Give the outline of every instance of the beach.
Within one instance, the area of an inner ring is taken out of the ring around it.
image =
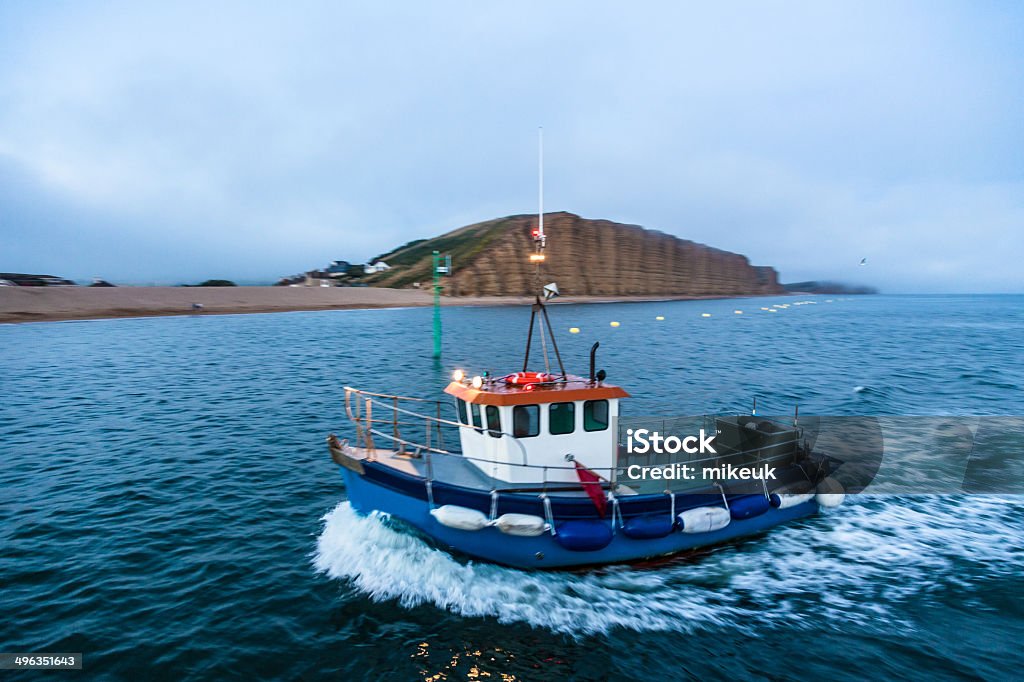
[[[0,323],[73,320],[198,314],[202,315],[429,306],[434,302],[429,290],[358,287],[298,287],[242,286],[231,287],[0,287]],[[442,297],[442,306],[509,305],[529,303],[528,297]],[[690,296],[639,296],[619,297],[597,296],[568,296],[557,300],[564,303],[585,303],[619,301],[684,300],[704,297]],[[193,304],[201,305],[201,309],[193,309]]]

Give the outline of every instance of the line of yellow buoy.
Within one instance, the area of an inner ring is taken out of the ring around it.
[[[787,309],[791,306],[798,306],[812,304],[816,304],[816,301],[800,301],[792,303],[787,303],[773,304],[771,307],[763,306],[759,310],[771,313],[775,313]],[[580,334],[580,327],[570,327],[568,331],[572,334]],[[610,321],[610,327],[617,328],[621,326],[620,321]],[[705,312],[700,314],[702,318],[712,318],[712,313]],[[657,315],[654,320],[663,321],[666,319],[664,315]],[[740,309],[736,309],[732,312],[737,315],[741,315],[745,312]],[[825,303],[831,303],[833,299],[828,299]]]

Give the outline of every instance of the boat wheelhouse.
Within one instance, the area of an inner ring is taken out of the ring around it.
[[[548,482],[579,482],[574,467],[566,467],[566,461],[576,461],[593,470],[609,471],[613,468],[617,443],[613,425],[619,414],[619,400],[630,396],[623,388],[569,375],[558,380],[548,375],[522,372],[497,381],[482,381],[478,388],[466,377],[451,382],[444,392],[454,397],[457,409],[461,451],[480,454],[480,459],[470,460],[486,474],[504,482],[526,484],[535,482],[537,468],[546,469]]]

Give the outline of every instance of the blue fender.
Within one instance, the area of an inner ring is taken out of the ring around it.
[[[613,537],[609,522],[595,520],[573,520],[557,524],[555,539],[563,548],[573,551],[594,551],[602,549],[610,543]]]
[[[767,512],[771,505],[769,499],[760,494],[755,494],[734,499],[729,501],[729,508],[731,516],[734,520],[740,520],[752,518]]]
[[[674,527],[674,518],[666,514],[649,514],[629,518],[625,520],[622,530],[623,534],[634,539],[649,539],[665,537],[671,533]]]

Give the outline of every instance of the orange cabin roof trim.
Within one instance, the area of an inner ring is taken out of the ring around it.
[[[506,384],[500,380],[485,385],[478,390],[465,383],[453,381],[445,388],[445,392],[469,403],[501,406],[605,399],[630,397],[630,394],[620,387],[607,384],[593,384],[582,378],[569,376],[566,382],[547,385],[534,385],[530,388]]]

